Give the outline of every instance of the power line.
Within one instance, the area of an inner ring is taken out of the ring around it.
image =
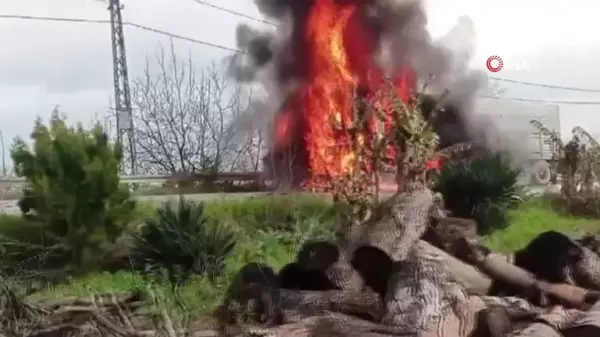
[[[168,32],[158,29],[130,22],[123,22],[123,25],[129,26],[161,35],[198,44],[236,53],[246,53],[245,51],[235,48],[225,46],[204,41]],[[0,14],[0,19],[15,19],[58,22],[85,23],[104,24],[110,24],[110,20],[87,19],[73,18],[67,18],[40,16],[18,15],[12,15]],[[600,105],[600,101],[571,101],[543,100],[519,98],[511,98],[488,96],[483,97],[494,99],[553,104],[578,105]],[[489,77],[492,79],[511,83],[542,87],[565,90],[588,92],[596,92],[600,93],[600,90],[560,86],[526,82],[512,80],[494,77]],[[200,3],[200,0],[192,0]],[[269,24],[273,23],[265,22]]]
[[[278,27],[278,25],[272,22],[262,19],[258,18],[239,12],[233,10],[218,6],[208,2],[200,0],[191,0],[201,5],[205,6],[224,12],[240,17],[251,20],[257,22],[262,23],[276,27]]]
[[[508,100],[525,102],[540,103],[554,104],[575,105],[600,105],[600,101],[572,101],[550,100],[532,99],[518,98],[506,97],[486,96],[481,96],[485,98],[504,100]]]
[[[583,92],[589,92],[600,93],[600,89],[592,89],[573,87],[553,85],[544,84],[528,82],[520,81],[513,80],[489,76],[490,79],[504,82],[523,85],[555,89]]]
[[[161,35],[198,44],[236,53],[245,53],[244,51],[234,48],[208,42],[184,36],[168,32],[158,29],[134,23],[130,22],[123,22],[123,25],[137,28],[146,31],[152,32]],[[110,24],[110,20],[83,19],[77,18],[65,18],[41,16],[15,15],[8,15],[0,14],[0,19],[16,19],[42,21],[59,22],[83,23],[106,24]]]

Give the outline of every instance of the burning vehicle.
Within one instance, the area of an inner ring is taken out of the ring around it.
[[[268,178],[291,187],[317,186],[324,177],[337,177],[348,171],[356,154],[352,144],[351,131],[357,122],[356,99],[376,104],[384,104],[376,94],[391,83],[398,99],[412,105],[424,83],[428,82],[425,99],[420,99],[423,115],[429,114],[437,103],[436,98],[446,92],[444,118],[434,125],[442,147],[475,139],[476,135],[469,120],[472,99],[485,80],[481,73],[464,68],[467,61],[456,57],[448,46],[433,41],[425,28],[426,20],[421,1],[329,0],[314,1],[256,0],[256,4],[263,14],[281,24],[275,32],[262,32],[244,25],[238,27],[238,47],[247,51],[247,55],[235,59],[230,70],[238,81],[250,83],[262,83],[271,96],[256,104],[249,114],[269,116],[270,151],[263,161]],[[367,140],[391,128],[392,119],[390,115],[384,119],[368,116],[361,119],[360,137]],[[472,24],[467,20],[450,35],[472,34]],[[388,148],[390,158],[398,149]],[[437,167],[439,163],[430,163],[429,168]]]

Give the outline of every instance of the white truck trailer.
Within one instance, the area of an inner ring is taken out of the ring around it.
[[[556,159],[554,155],[558,145],[553,141],[551,137],[540,133],[529,121],[536,120],[560,138],[560,125],[559,106],[545,103],[515,101],[499,98],[480,98],[476,104],[476,114],[482,117],[486,124],[493,124],[493,129],[489,131],[492,138],[487,141],[496,142],[499,148],[503,147],[517,157],[518,162],[522,163],[524,174],[524,183],[540,185],[547,185],[555,175]]]

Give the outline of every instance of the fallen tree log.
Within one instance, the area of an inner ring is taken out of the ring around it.
[[[600,336],[600,301],[595,304],[586,312],[582,313],[573,323],[569,325],[564,327],[561,331],[564,337],[585,337]]]
[[[508,337],[564,337],[563,334],[558,331],[548,324],[536,322],[525,328],[519,331],[516,331],[508,335]]]
[[[539,301],[541,305],[548,305],[547,301],[554,299],[559,303],[571,307],[586,310],[600,298],[600,292],[588,290],[583,288],[568,284],[554,284],[539,280],[531,273],[512,264],[502,258],[492,254],[486,254],[477,247],[463,239],[458,242],[467,249],[478,267],[497,281],[504,282],[511,286],[515,286],[521,289],[523,294],[530,300]]]
[[[297,291],[293,290],[279,289],[279,297],[278,310],[285,311],[289,313],[295,313],[296,317],[308,317],[327,312],[335,312],[377,321],[381,318],[383,310],[383,305],[380,296],[374,292],[370,291],[358,292],[353,291],[335,290],[326,291],[322,292],[318,291]],[[288,319],[286,321],[294,321],[295,319]]]
[[[377,248],[384,252],[394,261],[404,260],[414,246],[425,255],[435,255],[449,263],[449,269],[457,281],[471,294],[483,295],[488,294],[492,284],[492,280],[478,269],[425,241],[420,239],[428,229],[432,219],[431,212],[438,208],[436,196],[432,191],[426,188],[422,188],[407,192],[401,193],[393,196],[381,204],[377,210],[378,216],[357,228],[351,228],[348,234],[349,250],[348,254],[352,257],[357,248],[368,246]],[[472,223],[462,219],[455,227],[461,227],[461,232],[471,237],[473,233]],[[443,221],[443,215],[437,214],[433,217],[438,222]],[[463,236],[453,233],[452,240]],[[442,228],[438,232],[443,232]]]
[[[351,257],[356,249],[363,246],[373,246],[388,254],[392,260],[399,261],[404,260],[414,245],[423,235],[428,228],[430,212],[436,199],[434,194],[430,189],[423,188],[412,191],[396,194],[382,204],[377,211],[378,215],[368,222],[357,227],[351,228],[348,234],[349,249],[348,253]]]
[[[430,224],[422,239],[451,254],[456,255],[456,252],[452,252],[452,243],[460,238],[464,238],[471,242],[477,242],[477,224],[473,219],[469,219],[454,217],[436,216],[432,216]]]
[[[223,305],[216,313],[219,329],[223,332],[241,324],[262,325],[292,323],[312,316],[319,315],[329,312],[337,312],[356,317],[377,321],[381,319],[383,307],[381,297],[373,291],[358,292],[346,290],[314,291],[304,291],[272,288],[255,284],[250,284],[231,298],[226,298]]]
[[[286,324],[266,329],[248,329],[236,337],[256,336],[273,337],[326,337],[330,336],[357,337],[416,337],[416,335],[402,333],[399,328],[392,326],[376,323],[337,313],[327,312],[321,315],[312,316],[290,324]]]
[[[438,259],[440,259],[448,266],[448,270],[456,281],[462,286],[463,286],[469,295],[486,295],[488,294],[492,284],[492,279],[477,268],[459,259],[423,240],[419,240],[416,245],[415,249],[423,256],[434,256]]]
[[[600,290],[600,255],[599,255],[587,247],[582,247],[582,256],[580,260],[576,262],[573,268],[573,275],[577,284],[583,287],[595,290]]]

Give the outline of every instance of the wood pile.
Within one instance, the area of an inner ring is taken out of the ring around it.
[[[19,298],[3,282],[0,297],[0,337],[60,337],[64,336],[177,337],[241,336],[288,337],[503,337],[575,337],[600,336],[600,257],[592,249],[598,242],[591,235],[576,241],[554,232],[542,234],[521,251],[509,256],[497,254],[478,244],[474,221],[448,217],[439,208],[434,194],[427,188],[396,195],[368,222],[349,229],[339,242],[308,242],[299,251],[296,261],[276,272],[264,264],[254,263],[245,266],[232,281],[215,316],[218,323],[214,330],[179,329],[165,311],[158,313],[158,321],[149,321],[142,312],[143,300],[141,294],[129,293],[93,296],[88,299],[66,299],[50,303],[28,303]]]
[[[440,211],[434,195],[429,189],[418,189],[395,196],[385,203],[387,209],[370,221],[348,231],[347,237],[336,243],[319,242],[307,244],[299,251],[297,261],[276,273],[268,266],[253,264],[243,269],[233,281],[217,314],[220,322],[219,333],[224,336],[313,337],[337,336],[344,337],[366,336],[375,337],[411,336],[420,337],[511,337],[600,336],[600,257],[581,244],[559,233],[552,232],[544,233],[521,251],[509,256],[497,254],[478,244],[474,222],[466,219],[450,218]]]

